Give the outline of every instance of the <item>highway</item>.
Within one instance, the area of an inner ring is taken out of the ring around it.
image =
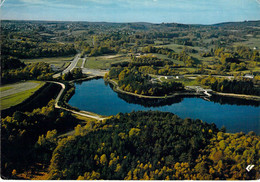
[[[71,60],[71,63],[66,69],[62,71],[62,75],[63,74],[68,73],[68,72],[73,70],[76,66],[78,61],[79,61],[80,57],[80,54],[77,54],[73,60],[72,62]],[[61,73],[56,73],[58,74],[53,75],[53,78],[58,78],[61,74]]]

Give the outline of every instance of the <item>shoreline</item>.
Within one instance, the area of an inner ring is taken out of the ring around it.
[[[184,92],[177,92],[173,94],[165,96],[150,96],[137,94],[125,91],[119,88],[116,82],[110,79],[108,80],[104,80],[112,84],[113,86],[113,90],[118,93],[118,92],[121,93],[134,96],[139,98],[156,99],[164,99],[173,98],[177,96],[206,96],[206,95],[202,93],[192,92],[182,93]]]
[[[82,81],[86,81],[94,79],[104,78],[101,76],[88,76],[90,77],[86,77],[73,80],[69,81],[69,83],[73,83]]]
[[[247,100],[255,101],[260,102],[260,96],[248,95],[240,94],[228,93],[224,93],[213,91],[212,94],[215,95],[220,96],[233,98],[237,98]]]
[[[114,80],[108,79],[105,80],[103,77],[104,80],[113,85],[113,88],[112,88],[115,92],[124,94],[134,96],[138,98],[155,99],[167,99],[174,98],[178,96],[182,96],[205,97],[209,97],[203,93],[191,92],[185,92],[187,93],[180,92],[165,96],[151,96],[141,95],[124,91],[118,87],[117,83]],[[105,118],[107,117],[102,117],[101,115],[83,110],[76,111],[76,110],[69,108],[65,108],[61,106],[59,106],[59,102],[61,98],[61,94],[63,93],[65,89],[65,85],[63,83],[57,82],[51,82],[58,84],[62,87],[59,93],[60,97],[59,95],[55,100],[55,108],[60,109],[66,110],[79,115],[92,118],[99,120],[107,119]],[[260,101],[260,97],[258,96],[243,95],[239,94],[225,93],[221,93],[213,91],[212,93],[213,95],[217,95],[225,97],[238,98],[248,100]],[[87,81],[89,80],[103,78],[100,76],[90,76],[83,78],[69,81],[69,83],[74,83],[78,81]]]
[[[118,84],[114,81],[110,79],[108,79],[104,80],[112,84],[113,85],[113,89],[115,92],[125,94],[134,96],[139,98],[156,99],[164,99],[173,98],[177,96],[203,96],[208,97],[208,96],[202,93],[192,92],[186,92],[188,93],[181,92],[177,92],[173,94],[165,96],[150,96],[137,94],[125,91],[119,88]],[[226,97],[237,98],[247,100],[255,101],[260,102],[260,96],[247,95],[230,93],[224,93],[213,91],[212,94],[213,95],[221,96]],[[187,91],[186,89],[185,91]]]

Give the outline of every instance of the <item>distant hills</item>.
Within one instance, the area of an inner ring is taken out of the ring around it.
[[[171,27],[181,27],[200,26],[242,26],[260,26],[260,20],[249,21],[237,22],[226,22],[209,25],[199,24],[191,24],[173,23],[159,23],[139,22],[127,22],[123,23],[111,22],[97,22],[79,21],[53,21],[35,20],[2,20],[2,22],[8,23],[6,22],[27,23],[45,23],[49,24],[54,23],[77,23],[93,25],[93,24],[100,25],[111,25],[109,26],[118,25],[136,25],[141,26],[139,25],[146,26],[153,26],[151,25],[159,26],[164,25],[162,26]]]

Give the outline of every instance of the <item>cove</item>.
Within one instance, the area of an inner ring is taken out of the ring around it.
[[[184,98],[180,97],[168,100],[162,99],[141,99],[131,96],[114,92],[110,85],[105,83],[103,79],[96,79],[87,81],[75,83],[76,88],[75,93],[68,102],[71,106],[76,107],[82,110],[93,112],[102,115],[115,115],[120,112],[124,113],[141,110],[155,110],[167,112],[171,112],[182,118],[200,119],[205,122],[214,123],[220,128],[225,125],[228,133],[242,132],[248,133],[249,131],[253,131],[259,135],[260,133],[260,116],[259,103],[230,98],[216,97],[212,98],[213,101],[207,101],[201,98],[189,97]]]

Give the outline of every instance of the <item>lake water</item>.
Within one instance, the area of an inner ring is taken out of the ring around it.
[[[120,94],[113,91],[110,85],[106,84],[103,79],[98,79],[94,80],[86,81],[79,83],[75,83],[76,89],[75,93],[69,101],[69,104],[80,109],[103,115],[115,115],[120,112],[124,113],[133,111],[144,110],[155,110],[171,112],[182,118],[200,119],[209,123],[215,123],[220,128],[224,125],[229,133],[238,132],[242,131],[246,133],[253,131],[259,135],[260,133],[260,115],[259,102],[250,102],[237,99],[223,98],[213,98],[214,102],[205,100],[201,98],[177,98],[165,101],[165,99],[160,100],[140,99],[132,96]]]

